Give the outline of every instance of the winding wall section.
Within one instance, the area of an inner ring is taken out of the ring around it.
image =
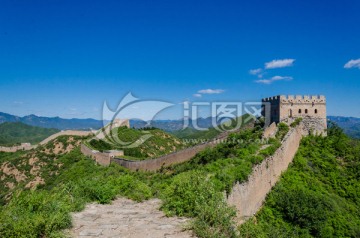
[[[35,148],[39,145],[43,145],[56,138],[60,136],[66,135],[71,136],[87,136],[93,133],[90,131],[82,131],[68,130],[64,130],[66,131],[61,131],[52,135],[40,142],[36,145],[32,145],[29,143],[22,143],[22,144],[18,146],[6,147],[0,146],[0,152],[15,152],[19,150],[30,150]]]
[[[237,218],[239,223],[243,223],[247,219],[255,214],[260,208],[265,200],[266,196],[275,184],[280,178],[282,172],[286,170],[294,157],[300,144],[300,142],[304,132],[302,124],[294,128],[292,128],[284,138],[281,145],[274,155],[267,158],[261,163],[255,166],[247,181],[243,183],[236,183],[227,199],[228,204],[236,207],[237,213]]]

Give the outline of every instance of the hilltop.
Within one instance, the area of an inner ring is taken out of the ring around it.
[[[1,124],[0,125],[0,145],[5,146],[10,146],[15,144],[24,143],[29,143],[34,144],[38,143],[44,139],[60,131],[58,129],[50,128],[44,128],[27,125],[23,123],[19,122],[6,122]]]
[[[69,166],[75,163],[80,155],[78,148],[80,144],[86,137],[72,136],[60,136],[55,139],[42,146],[41,145],[36,148],[29,151],[19,151],[14,153],[0,152],[0,205],[6,202],[13,191],[21,191],[25,189],[36,188],[36,186],[43,185],[55,178],[58,174]],[[69,157],[65,156],[69,153],[73,155]],[[75,157],[73,149],[77,151],[76,155]]]
[[[149,128],[137,129],[124,127],[120,127],[112,130],[113,137],[109,138],[109,137],[103,140],[93,139],[88,142],[88,145],[92,148],[100,151],[109,150],[123,150],[126,158],[138,160],[157,157],[185,148],[186,144],[178,138],[160,129],[154,128]],[[127,145],[134,145],[138,143],[136,142],[140,142],[138,146],[131,147],[133,146],[128,147]],[[144,140],[143,144],[141,140]]]

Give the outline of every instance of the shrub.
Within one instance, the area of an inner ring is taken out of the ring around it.
[[[228,207],[221,192],[217,192],[214,185],[208,176],[198,171],[192,171],[188,172],[185,172],[174,177],[171,184],[166,189],[163,194],[164,203],[162,207],[165,211],[167,215],[174,215],[196,217],[193,223],[193,228],[198,237],[235,237],[235,233],[233,223],[233,219],[235,215],[235,211],[231,208]]]
[[[289,130],[289,126],[286,124],[282,122],[281,121],[278,125],[278,130],[276,134],[276,138],[280,140],[282,140],[288,132]]]
[[[301,123],[302,119],[303,118],[296,118],[295,121],[290,124],[290,127],[295,127],[299,125]]]

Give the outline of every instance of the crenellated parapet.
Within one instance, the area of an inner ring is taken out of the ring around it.
[[[262,99],[263,109],[263,115],[266,119],[267,125],[269,125],[274,122],[276,123],[283,122],[290,124],[299,118],[303,119],[308,129],[319,132],[325,131],[327,127],[326,116],[326,97],[322,95],[280,95]]]
[[[262,102],[277,102],[279,101],[283,103],[326,103],[326,97],[323,95],[279,95],[277,96],[276,96],[265,98],[262,99]]]

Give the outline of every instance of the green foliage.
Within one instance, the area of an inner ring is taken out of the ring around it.
[[[108,203],[117,196],[124,196],[137,201],[141,201],[156,196],[163,200],[163,209],[167,215],[177,215],[193,217],[192,228],[197,237],[236,237],[234,219],[235,213],[233,208],[228,207],[224,199],[224,191],[229,193],[234,183],[245,181],[252,170],[253,165],[259,163],[266,157],[273,154],[280,145],[280,141],[288,131],[290,127],[281,125],[277,137],[266,142],[260,140],[262,132],[258,127],[231,134],[225,142],[201,152],[188,162],[164,168],[159,173],[132,172],[115,164],[105,167],[99,166],[81,154],[78,148],[66,154],[55,155],[43,153],[45,148],[39,148],[33,152],[46,166],[40,170],[46,184],[38,187],[34,190],[23,190],[24,184],[19,184],[8,201],[0,209],[0,237],[58,237],[62,235],[61,230],[71,226],[70,212],[79,211],[89,202]],[[327,138],[312,136],[304,138],[293,163],[269,195],[264,206],[258,215],[240,227],[240,237],[357,237],[360,233],[360,214],[359,210],[360,200],[360,164],[359,160],[360,150],[360,142],[348,139],[337,126],[330,126]],[[25,162],[31,152],[18,152],[16,153],[0,153],[0,162],[8,162],[23,171],[32,169]],[[159,132],[158,137],[165,136],[164,141],[172,137],[166,137],[162,131],[152,128],[151,133]],[[129,139],[136,137],[141,130],[129,133],[125,133]],[[153,143],[164,143],[161,138]],[[105,144],[94,144],[104,149]],[[62,137],[62,142],[69,141]],[[267,147],[259,151],[265,144]]]
[[[295,127],[299,125],[301,123],[302,119],[303,118],[296,118],[295,121],[290,124],[290,127]]]
[[[259,154],[263,156],[265,158],[270,156],[274,154],[277,149],[281,146],[281,142],[279,140],[271,138],[269,141],[269,146],[264,149],[259,151]]]
[[[240,232],[243,237],[280,237],[359,237],[360,233],[360,195],[359,174],[360,164],[360,143],[350,139],[344,135],[339,127],[332,125],[328,132],[328,137],[310,136],[304,138],[292,164],[268,196],[265,205],[253,220],[249,221],[240,227]]]
[[[92,139],[88,142],[89,147],[95,148],[100,151],[102,152],[106,150],[111,150],[112,148],[110,144],[102,140]]]
[[[52,129],[36,127],[24,124],[20,122],[7,122],[0,124],[0,145],[5,146],[11,146],[16,144],[25,143],[29,143],[34,144],[38,143],[53,134],[54,134],[60,131],[56,129]]]
[[[332,124],[336,123],[338,126],[344,130],[344,133],[353,138],[355,138],[360,139],[360,118],[349,117],[333,116],[328,116],[328,127],[331,127],[331,123]]]
[[[168,214],[173,215],[196,217],[193,224],[194,232],[200,237],[235,237],[233,219],[235,215],[235,211],[227,206],[223,196],[221,192],[217,191],[214,185],[206,174],[198,171],[190,171],[178,175],[174,177],[170,185],[166,189],[163,194],[163,208]]]
[[[276,134],[276,138],[280,140],[281,141],[288,132],[289,130],[289,126],[286,124],[282,122],[281,122],[277,125],[278,129],[278,130]]]
[[[155,158],[184,148],[187,146],[181,140],[159,129],[153,127],[147,128],[136,129],[125,127],[120,127],[118,128],[114,128],[111,132],[117,140],[114,140],[111,136],[104,140],[100,140],[92,139],[88,143],[92,148],[100,151],[109,150],[123,150],[125,156],[129,156],[136,160],[142,160],[150,158]],[[137,146],[130,148],[126,146],[141,140],[143,135],[150,137],[144,141]],[[121,141],[121,144],[116,142]]]
[[[220,134],[220,131],[215,129],[216,128],[209,128],[206,130],[197,130],[191,127],[187,127],[187,128],[180,130],[172,132],[172,134],[179,138],[184,139],[189,139],[204,140],[208,140],[214,138]]]
[[[72,199],[72,198],[65,189],[56,189],[56,192],[40,191],[33,191],[23,192],[13,197],[9,204],[1,208],[0,213],[0,236],[3,237],[53,237],[57,234],[60,229],[68,228],[71,224],[71,219],[69,211],[74,210],[77,205],[77,201]]]
[[[203,142],[207,142],[206,141],[217,137],[221,132],[221,130],[219,130],[213,127],[210,127],[206,130],[196,130],[195,128],[191,127],[187,127],[187,128],[180,130],[172,132],[172,134],[179,138],[187,140],[191,143],[192,140],[197,141],[195,144]],[[232,119],[225,122],[219,125],[218,127],[229,131],[236,128],[240,127],[243,128],[254,123],[255,119],[252,115],[246,114],[242,116],[235,119]]]

